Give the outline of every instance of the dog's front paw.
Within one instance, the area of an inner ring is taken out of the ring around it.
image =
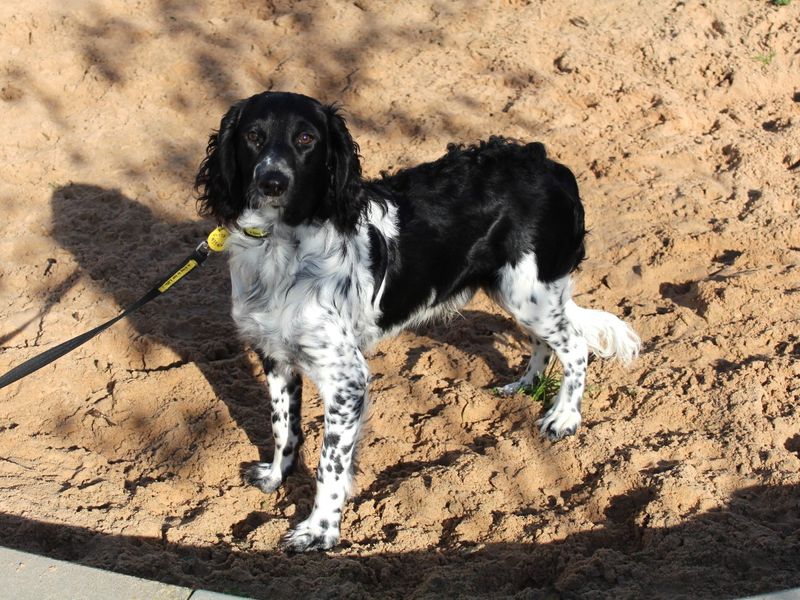
[[[542,419],[536,421],[539,426],[541,435],[548,437],[551,441],[555,441],[571,435],[575,434],[582,421],[581,414],[577,408],[569,407],[562,410],[557,404],[547,411]]]
[[[280,472],[273,469],[271,463],[256,463],[245,466],[242,470],[242,480],[246,483],[257,487],[266,493],[274,492],[282,484],[282,477]]]
[[[322,551],[327,550],[335,546],[339,540],[339,527],[331,526],[324,520],[314,524],[311,519],[307,519],[299,524],[285,535],[281,542],[281,547],[284,551],[292,553],[314,550]]]

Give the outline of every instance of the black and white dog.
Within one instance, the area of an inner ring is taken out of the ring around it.
[[[584,214],[574,174],[564,166],[547,158],[542,143],[519,144],[499,137],[469,147],[451,146],[442,158],[375,180],[363,180],[357,147],[337,109],[300,94],[266,92],[237,103],[224,115],[218,132],[212,135],[197,177],[201,213],[215,218],[232,231],[227,243],[231,274],[233,315],[240,335],[262,355],[270,393],[275,446],[273,463],[260,463],[246,470],[245,479],[266,492],[275,491],[294,463],[301,440],[301,372],[315,381],[324,404],[324,434],[314,507],[309,517],[287,533],[282,545],[292,551],[332,548],[339,539],[341,511],[350,488],[356,446],[366,406],[369,371],[364,352],[379,339],[459,308],[481,288],[512,315],[532,339],[532,357],[521,379],[502,388],[507,395],[534,381],[543,371],[554,351],[565,370],[557,398],[539,423],[543,434],[554,440],[574,433],[581,422],[580,407],[587,367],[587,351],[628,362],[638,354],[639,339],[629,327],[610,313],[580,308],[571,299],[570,274],[584,258]]]

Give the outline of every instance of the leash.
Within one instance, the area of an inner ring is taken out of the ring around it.
[[[95,328],[58,345],[32,358],[12,369],[0,378],[0,388],[5,387],[47,365],[80,346],[104,331],[120,320],[136,311],[149,302],[167,291],[190,272],[199,266],[207,259],[211,252],[221,252],[230,233],[226,228],[218,227],[175,269],[140,298],[117,316]],[[247,228],[240,231],[249,237],[258,238],[265,238],[267,233],[261,230],[253,228]]]

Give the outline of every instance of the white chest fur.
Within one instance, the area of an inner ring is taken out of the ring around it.
[[[334,343],[343,336],[350,337],[363,351],[381,335],[376,323],[379,314],[372,300],[374,284],[369,267],[369,242],[365,229],[352,236],[342,236],[329,224],[292,227],[275,225],[267,238],[261,240],[249,238],[240,233],[234,233],[228,241],[232,289],[232,314],[241,336],[256,348],[275,360],[302,367],[307,350]]]

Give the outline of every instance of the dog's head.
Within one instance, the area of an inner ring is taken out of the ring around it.
[[[224,224],[233,224],[245,209],[255,209],[271,220],[278,220],[293,226],[318,220],[330,219],[341,232],[353,231],[364,208],[364,195],[361,189],[361,170],[357,147],[348,131],[344,120],[335,106],[326,106],[307,96],[289,93],[265,92],[234,104],[223,117],[218,132],[211,135],[206,154],[196,178],[200,213]]]

